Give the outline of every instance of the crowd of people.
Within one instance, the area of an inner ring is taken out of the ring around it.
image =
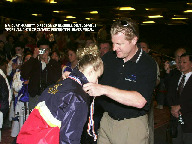
[[[170,134],[173,140],[173,144],[187,144],[191,142],[192,128],[190,122],[192,115],[190,92],[192,68],[192,55],[184,48],[180,48],[176,50],[174,59],[166,58],[151,49],[147,41],[143,39],[139,39],[139,29],[136,22],[127,18],[122,18],[112,24],[110,34],[106,31],[106,25],[97,34],[88,32],[9,32],[2,30],[0,37],[0,77],[1,81],[0,88],[0,110],[3,114],[3,118],[4,122],[9,121],[11,128],[11,136],[15,138],[15,143],[23,144],[32,143],[61,143],[80,144],[78,143],[119,144],[129,143],[138,144],[154,144],[154,115],[153,111],[154,105],[153,100],[157,101],[157,108],[162,110],[164,105],[169,106],[172,116],[170,120]],[[111,41],[107,38],[111,35]]]

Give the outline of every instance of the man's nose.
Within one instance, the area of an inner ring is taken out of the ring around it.
[[[113,50],[114,52],[117,48],[117,46],[113,45]]]

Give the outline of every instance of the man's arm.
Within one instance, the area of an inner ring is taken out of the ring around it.
[[[110,98],[124,105],[129,106],[135,107],[138,108],[143,108],[147,102],[145,98],[138,92],[134,91],[121,90],[110,86],[107,86],[99,84],[87,83],[88,84],[84,84],[83,88],[85,92],[86,92],[91,96],[98,96],[105,95]]]

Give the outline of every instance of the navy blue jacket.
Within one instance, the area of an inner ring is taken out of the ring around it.
[[[39,99],[39,102],[45,101],[45,103],[52,114],[55,118],[61,121],[60,134],[60,143],[63,144],[80,144],[81,137],[82,131],[83,133],[83,128],[87,120],[89,102],[89,98],[88,94],[86,94],[82,88],[83,84],[88,83],[88,81],[86,77],[80,72],[76,69],[75,68],[68,78],[64,80],[59,82],[59,83],[48,88],[43,92]]]

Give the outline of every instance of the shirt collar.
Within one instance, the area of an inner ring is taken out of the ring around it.
[[[72,72],[71,72],[69,76],[74,77],[79,80],[81,84],[80,83],[81,86],[87,83],[88,83],[88,81],[86,77],[85,78],[84,74],[79,71],[78,68],[74,68]]]
[[[185,87],[185,85],[192,74],[192,72],[189,72],[185,74],[185,78],[184,85]],[[179,80],[178,84],[178,86],[184,74],[182,73]]]
[[[189,72],[185,74],[186,77],[185,78],[187,81],[189,78],[192,74],[192,72]],[[182,72],[182,77],[184,74]]]
[[[131,61],[137,63],[139,62],[137,61],[139,61],[143,51],[142,49],[138,47],[138,51],[136,53],[129,61]]]

